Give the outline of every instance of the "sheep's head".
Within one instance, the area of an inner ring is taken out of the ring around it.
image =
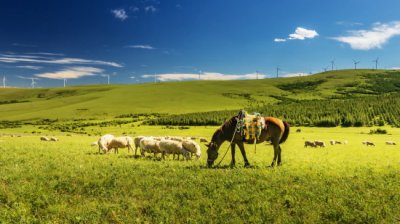
[[[205,145],[208,147],[207,152],[208,157],[207,160],[207,165],[210,169],[211,168],[215,160],[217,159],[218,155],[218,146],[215,142],[211,142],[211,143]]]

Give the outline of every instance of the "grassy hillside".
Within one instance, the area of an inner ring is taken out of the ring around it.
[[[286,99],[304,100],[338,98],[374,94],[400,90],[400,73],[395,71],[377,70],[340,70],[302,77],[256,80],[224,81],[198,81],[138,84],[132,85],[101,85],[43,89],[0,89],[0,120],[50,119],[67,119],[110,118],[118,115],[132,113],[163,113],[174,114],[226,110],[234,110],[245,107],[252,107],[281,101],[283,96]]]

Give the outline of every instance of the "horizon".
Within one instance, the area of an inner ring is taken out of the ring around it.
[[[181,0],[166,1],[144,0],[102,2],[58,1],[43,0],[33,2],[25,0],[19,2],[5,1],[0,3],[0,25],[3,33],[0,37],[0,77],[6,76],[6,85],[29,89],[33,77],[38,87],[62,87],[65,78],[68,85],[107,84],[107,77],[114,84],[130,84],[154,82],[155,74],[158,82],[193,80],[199,79],[206,80],[232,80],[274,78],[277,72],[279,77],[303,76],[333,70],[351,69],[355,66],[359,69],[379,69],[396,70],[400,68],[400,63],[397,59],[400,51],[400,20],[396,9],[400,6],[400,2],[389,0],[376,5],[372,0],[363,1],[359,0],[349,2],[341,0],[332,5],[307,0],[292,2],[288,0],[266,2],[258,0],[249,4],[241,0],[227,2],[223,1],[196,2]]]

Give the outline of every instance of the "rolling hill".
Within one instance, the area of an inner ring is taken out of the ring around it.
[[[177,114],[212,111],[233,110],[263,104],[272,104],[285,100],[296,100],[294,101],[346,98],[394,93],[400,91],[400,72],[385,70],[363,70],[340,70],[327,72],[301,77],[281,78],[257,80],[219,81],[194,81],[138,84],[128,85],[101,85],[79,86],[60,88],[26,89],[12,88],[0,89],[0,120],[59,119],[63,120],[76,119],[93,119],[112,118],[119,115],[134,113],[156,113]]]

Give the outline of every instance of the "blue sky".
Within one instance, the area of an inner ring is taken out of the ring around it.
[[[2,0],[0,4],[0,77],[6,76],[6,86],[30,87],[33,77],[36,87],[62,86],[65,78],[68,85],[107,83],[107,75],[113,83],[138,83],[154,81],[155,73],[159,81],[176,81],[188,79],[200,79],[255,79],[257,71],[259,77],[275,77],[278,65],[280,77],[321,72],[326,69],[330,70],[333,59],[335,69],[354,68],[353,60],[358,61],[357,68],[372,68],[374,64],[373,60],[379,57],[379,68],[400,68],[400,16],[398,12],[400,1],[391,0],[385,1],[359,0],[320,1],[306,0],[293,1],[285,0],[276,1],[258,0],[249,1],[241,0],[205,0],[201,1],[187,0],[113,0],[108,1],[80,0],[61,1],[47,0]]]

